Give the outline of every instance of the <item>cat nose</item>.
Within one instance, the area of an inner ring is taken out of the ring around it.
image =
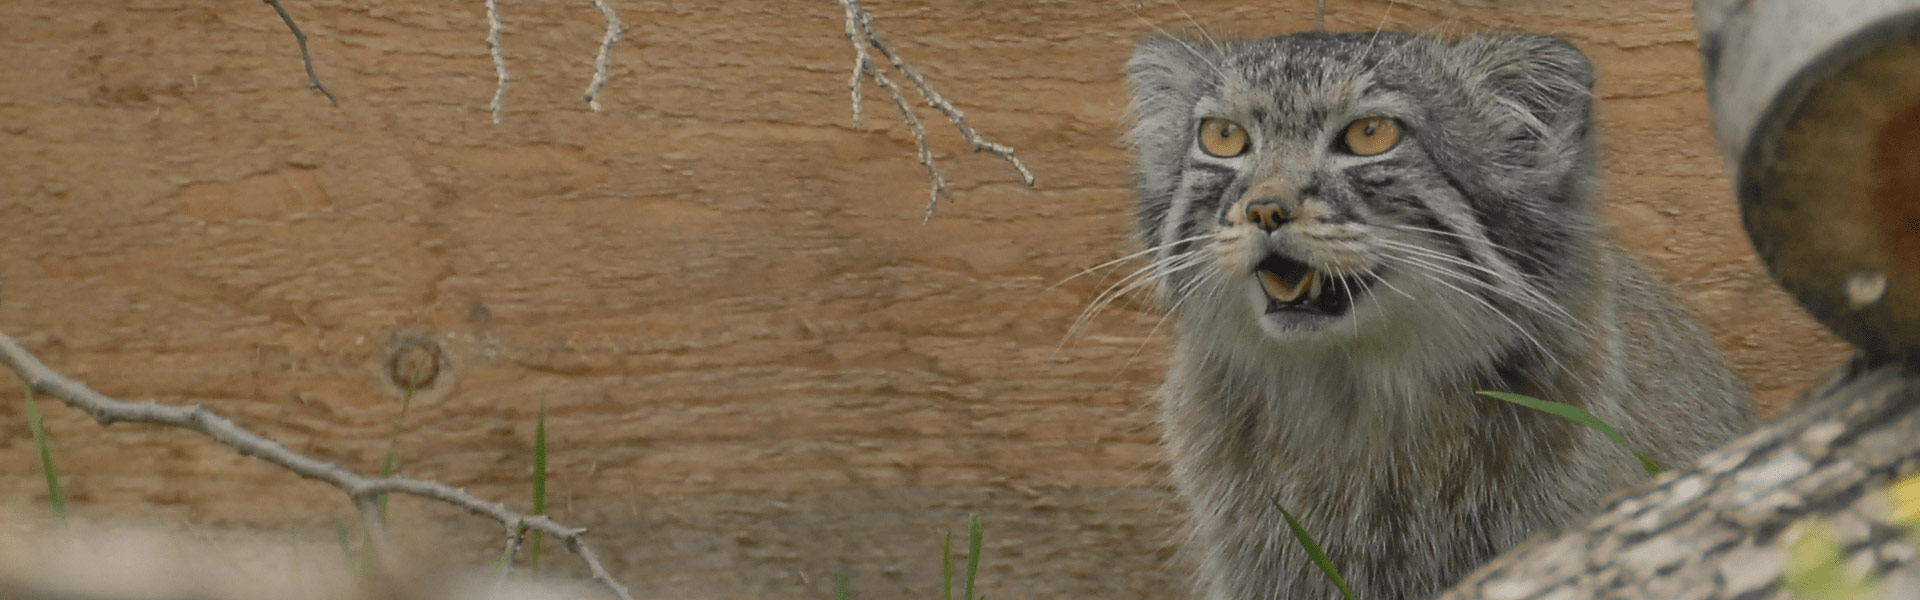
[[[1263,199],[1250,202],[1246,209],[1246,216],[1248,221],[1266,232],[1272,232],[1292,219],[1289,211],[1276,199]]]

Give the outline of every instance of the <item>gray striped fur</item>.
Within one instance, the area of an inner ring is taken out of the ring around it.
[[[1139,231],[1177,328],[1174,363],[1158,396],[1173,478],[1190,510],[1188,551],[1197,567],[1197,597],[1207,600],[1338,597],[1289,533],[1274,502],[1294,512],[1326,548],[1361,599],[1428,597],[1506,547],[1597,507],[1604,495],[1647,477],[1629,453],[1589,430],[1473,393],[1502,390],[1578,405],[1606,420],[1663,465],[1682,463],[1749,427],[1754,420],[1746,391],[1689,310],[1642,264],[1613,245],[1599,217],[1590,63],[1578,49],[1557,37],[1525,34],[1484,35],[1452,41],[1386,32],[1345,34],[1308,33],[1232,43],[1158,37],[1141,42],[1126,69],[1134,91],[1132,142],[1138,154]],[[1330,272],[1379,278],[1339,317],[1269,314],[1254,266],[1274,252]],[[1374,157],[1343,154],[1337,137],[1349,121],[1375,115],[1393,117],[1406,128],[1398,146]],[[1202,117],[1228,118],[1250,130],[1252,150],[1237,158],[1219,159],[1196,150],[1197,124]],[[1277,196],[1304,215],[1268,235],[1239,217],[1251,195]]]

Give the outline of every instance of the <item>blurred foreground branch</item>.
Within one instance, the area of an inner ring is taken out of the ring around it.
[[[1894,600],[1920,594],[1920,557],[1889,509],[1888,484],[1920,466],[1920,365],[1874,365],[1858,360],[1817,384],[1794,403],[1794,410],[1688,465],[1674,469],[1632,493],[1613,500],[1593,518],[1550,537],[1537,538],[1500,555],[1441,596],[1442,600],[1482,600],[1638,598],[1747,599],[1785,600],[1794,595],[1784,583],[1797,567],[1791,550],[1812,525],[1829,524],[1840,546],[1838,561],[1853,575],[1878,579]]]
[[[0,361],[13,371],[28,388],[90,414],[99,424],[108,425],[122,421],[164,425],[194,430],[246,456],[258,458],[304,477],[330,484],[345,493],[360,512],[382,556],[392,556],[376,502],[382,494],[405,494],[450,504],[494,520],[507,529],[511,539],[517,539],[522,528],[552,535],[586,562],[594,578],[623,600],[633,600],[627,588],[612,577],[584,539],[586,530],[564,526],[544,516],[517,513],[502,504],[481,499],[465,491],[436,482],[399,477],[372,478],[361,476],[336,464],[305,456],[200,406],[174,406],[156,402],[132,403],[111,398],[49,369],[12,338],[0,332]],[[516,550],[517,543],[510,542],[509,552]]]

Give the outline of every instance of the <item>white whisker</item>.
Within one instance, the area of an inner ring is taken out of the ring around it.
[[[1470,276],[1465,275],[1439,265],[1418,261],[1420,259],[1384,252],[1381,256],[1410,265],[1424,267],[1424,269],[1414,269],[1409,272],[1426,275],[1429,281],[1447,288],[1481,305],[1491,313],[1505,321],[1521,336],[1539,351],[1541,355],[1554,363],[1556,367],[1565,370],[1565,365],[1561,363],[1551,350],[1525,327],[1487,300],[1433,275],[1446,274],[1458,280],[1473,280]]]
[[[1520,281],[1518,277],[1458,258],[1435,250],[1401,242],[1383,239],[1379,241],[1385,246],[1407,252],[1415,256],[1469,268],[1488,275],[1510,287],[1491,285],[1476,278],[1465,278],[1470,282],[1512,299],[1524,307],[1544,313],[1548,316],[1557,318],[1568,324],[1577,322],[1576,317],[1559,303],[1539,292],[1535,287]]]
[[[1215,74],[1223,75],[1227,72],[1206,55],[1195,48],[1185,40],[1172,34],[1165,29],[1141,16],[1138,11],[1128,8],[1129,12],[1138,20],[1151,27],[1163,36],[1180,44],[1191,54],[1212,69]],[[1216,44],[1215,49],[1219,49]]]
[[[1097,270],[1121,263],[1134,258],[1174,246],[1183,243],[1198,241],[1212,236],[1214,234],[1208,233],[1147,248],[1085,269],[1054,284],[1050,285],[1046,289],[1051,290],[1072,280],[1089,274]]]
[[[1116,379],[1128,369],[1144,350],[1157,330],[1169,319],[1175,315],[1186,300],[1200,293],[1200,288],[1210,282],[1222,272],[1213,271],[1202,275],[1185,288],[1185,292],[1177,297],[1169,308],[1143,338],[1138,348],[1132,353],[1119,371],[1112,378]]]
[[[1389,15],[1396,1],[1394,0],[1389,0],[1389,4],[1383,12],[1380,22],[1377,25],[1366,47],[1362,52],[1362,56],[1371,49],[1383,29]]]
[[[1388,228],[1408,232],[1416,232],[1453,237],[1470,242],[1482,243],[1497,251],[1504,252],[1515,252],[1511,248],[1489,239],[1467,235],[1462,233],[1441,230],[1408,225],[1387,225]]]
[[[1147,264],[1108,288],[1096,297],[1074,322],[1061,342],[1061,347],[1109,305],[1132,291],[1205,263],[1210,256],[1196,252],[1172,256]]]
[[[1217,51],[1221,48],[1219,42],[1202,26],[1194,18],[1180,3],[1178,0],[1173,0],[1172,4],[1190,24],[1192,24],[1205,40]]]

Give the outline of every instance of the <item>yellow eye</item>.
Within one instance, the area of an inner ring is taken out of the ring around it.
[[[1374,116],[1360,119],[1349,124],[1344,133],[1345,148],[1351,153],[1360,156],[1370,156],[1382,153],[1393,148],[1401,138],[1401,131],[1397,121],[1387,117]]]
[[[1225,119],[1209,117],[1200,121],[1199,142],[1203,151],[1212,156],[1226,158],[1238,156],[1245,153],[1249,147],[1249,141],[1247,131],[1239,125]]]

